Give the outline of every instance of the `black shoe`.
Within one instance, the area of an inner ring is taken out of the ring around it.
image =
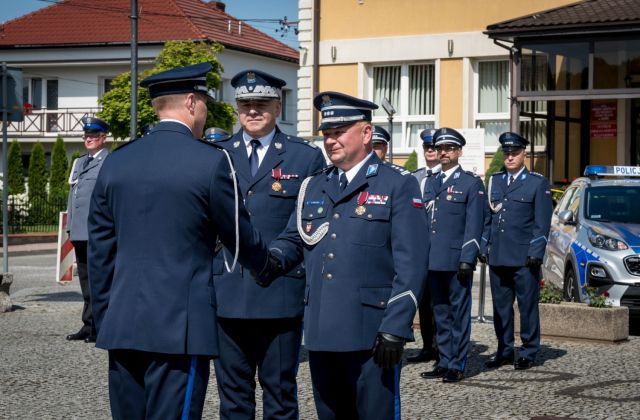
[[[524,358],[520,358],[515,362],[514,367],[517,370],[525,370],[531,368],[534,364],[533,360],[528,359]]]
[[[413,356],[407,357],[407,362],[410,363],[417,363],[426,362],[432,360],[439,360],[438,353],[432,350],[428,350],[422,349],[417,355]]]
[[[67,340],[74,341],[85,340],[91,334],[83,330],[81,330],[76,333],[65,336]]]
[[[449,369],[437,366],[432,371],[424,372],[421,373],[420,376],[425,379],[437,378],[444,377]]]
[[[485,366],[488,368],[493,369],[497,368],[501,366],[514,363],[514,359],[513,356],[509,357],[501,357],[497,355],[495,355],[487,361],[485,362]]]
[[[464,374],[462,371],[455,369],[449,369],[446,374],[443,378],[443,382],[447,383],[451,383],[460,382],[463,378],[464,380]]]
[[[96,335],[90,335],[84,339],[85,343],[95,343],[96,341]]]

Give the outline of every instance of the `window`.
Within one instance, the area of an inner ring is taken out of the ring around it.
[[[499,61],[481,61],[477,63],[475,75],[477,89],[476,90],[475,123],[476,128],[485,128],[485,148],[491,152],[496,150],[499,144],[498,139],[503,132],[509,131],[510,125],[509,102],[509,60],[501,60]]]
[[[290,103],[291,93],[291,89],[282,89],[281,96],[281,113],[280,117],[281,121],[290,121],[291,117],[293,111],[288,109],[291,105]]]
[[[114,78],[110,77],[100,77],[99,80],[98,86],[99,92],[99,96],[101,99],[104,95],[106,93],[113,89],[113,85],[112,85]]]
[[[393,120],[393,127],[389,127],[387,114],[382,107],[374,111],[373,123],[387,129],[392,135],[393,150],[399,152],[407,152],[413,150],[420,142],[418,135],[423,129],[433,127],[435,123],[435,82],[436,76],[435,65],[431,63],[423,64],[407,64],[373,67],[371,74],[370,85],[371,98],[374,103],[381,105],[385,97],[396,110]]]

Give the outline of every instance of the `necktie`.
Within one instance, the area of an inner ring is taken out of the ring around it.
[[[339,185],[339,189],[341,192],[344,191],[348,183],[348,180],[346,176],[346,173],[343,172],[339,179],[340,181]]]
[[[509,186],[514,182],[514,178],[513,175],[510,175],[508,184]]]
[[[436,182],[436,188],[440,188],[442,186],[444,177],[444,173],[442,172],[437,175],[435,180]]]
[[[94,158],[91,156],[89,156],[84,160],[82,168],[83,170],[91,163]]]
[[[427,175],[425,176],[430,177],[434,174],[433,173],[431,169],[430,169],[427,170]]]
[[[257,152],[257,148],[261,146],[261,142],[258,140],[254,139],[250,142],[252,149],[250,156],[250,165],[251,177],[255,176],[258,170],[259,166],[259,158]]]

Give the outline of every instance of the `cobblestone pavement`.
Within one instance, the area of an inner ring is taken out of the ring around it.
[[[492,372],[484,369],[483,363],[496,349],[491,323],[474,323],[472,329],[472,351],[466,371],[467,379],[458,384],[445,384],[438,380],[422,380],[418,373],[431,368],[430,364],[404,365],[401,379],[402,413],[404,419],[529,419],[536,416],[560,416],[584,419],[622,419],[639,418],[640,408],[640,337],[633,336],[626,342],[619,344],[543,340],[537,366],[527,371],[515,371],[508,365]],[[59,286],[53,282],[55,267],[48,262],[52,257],[17,257],[12,260],[11,270],[15,276],[12,298],[16,311],[0,315],[0,419],[106,419],[110,417],[106,372],[107,368],[106,352],[87,344],[67,341],[63,337],[79,328],[81,305],[81,297],[77,281],[67,286]],[[299,378],[300,419],[315,419],[315,414],[306,353],[302,351]],[[217,418],[218,402],[214,376],[212,372],[204,415],[208,419]],[[410,343],[406,354],[414,354],[421,343]]]

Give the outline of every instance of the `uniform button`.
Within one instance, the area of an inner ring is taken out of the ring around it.
[[[332,253],[330,253],[326,256],[330,259],[332,259],[336,256]]]
[[[504,201],[508,201],[508,199],[506,198],[504,198]]]
[[[384,306],[385,304],[385,302],[384,301],[380,301],[379,304],[380,306]]]
[[[435,223],[436,221],[436,219],[433,219],[432,222]]]
[[[439,197],[436,197],[436,200],[439,200]]]
[[[332,233],[330,237],[332,238],[330,239],[336,239],[337,235],[334,233]]]
[[[368,214],[367,217],[370,219],[373,217],[372,214]]]
[[[504,229],[501,229],[501,232],[504,232]]]
[[[253,195],[253,191],[251,190],[249,190],[247,194],[248,196],[252,196]]]
[[[309,217],[313,217],[313,214],[309,214],[308,218]]]
[[[437,232],[434,230],[431,232],[434,234]]]
[[[334,219],[339,219],[340,217],[341,216],[337,213],[334,213],[333,216]]]
[[[302,274],[302,271],[301,270],[297,270],[296,273],[297,274]]]
[[[252,213],[249,211],[247,212],[249,216],[252,216]]]
[[[332,280],[333,277],[331,273],[327,273],[326,275],[326,279],[328,280]]]
[[[282,193],[285,194],[288,192],[285,190],[283,190]]]

